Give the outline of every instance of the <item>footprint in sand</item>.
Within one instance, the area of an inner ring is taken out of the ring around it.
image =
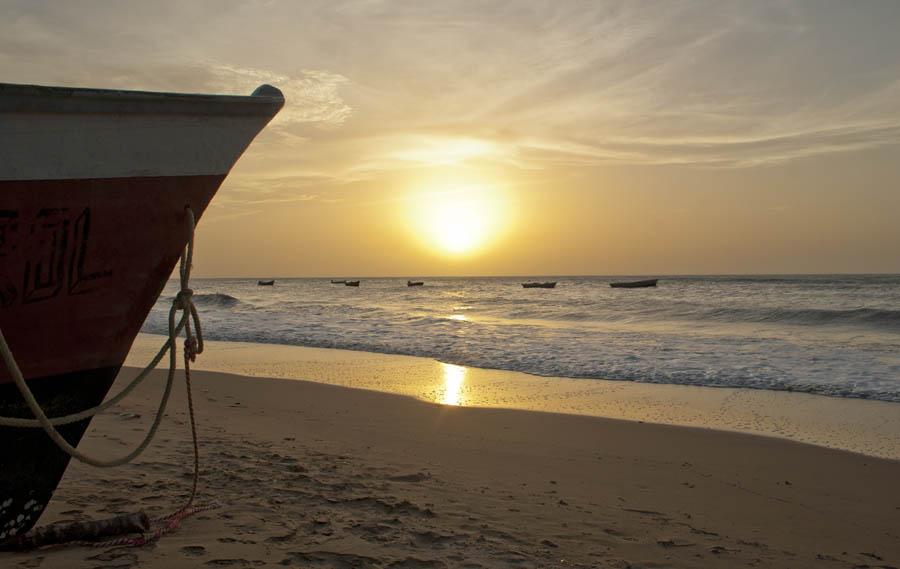
[[[41,563],[43,562],[44,558],[43,556],[39,556],[19,563],[18,566],[24,568],[35,568],[40,567]]]
[[[383,560],[364,556],[325,551],[313,551],[311,552],[289,552],[287,557],[280,562],[281,565],[299,564],[303,567],[310,569],[314,568],[345,569],[376,569],[384,566]]]
[[[389,565],[390,569],[443,569],[448,566],[440,560],[425,560],[412,557],[408,557],[408,558],[396,561]]]
[[[185,546],[181,548],[181,553],[186,556],[191,557],[196,557],[201,556],[206,554],[206,550],[203,546],[195,545],[190,546]]]
[[[432,475],[427,472],[418,472],[416,473],[405,474],[390,476],[386,479],[393,481],[402,482],[420,482],[431,479]]]
[[[86,560],[92,561],[113,562],[115,567],[126,568],[134,567],[138,564],[138,559],[136,554],[130,552],[112,549],[105,552],[86,557]]]

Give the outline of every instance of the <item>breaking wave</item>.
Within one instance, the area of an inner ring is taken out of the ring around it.
[[[193,294],[193,302],[198,306],[224,308],[228,308],[236,306],[242,302],[237,298],[228,294],[222,293],[207,293],[205,294]]]
[[[720,321],[802,324],[806,325],[849,324],[883,326],[894,328],[900,328],[900,310],[866,308],[844,309],[823,309],[757,308],[731,308],[724,307],[706,311],[704,317]]]

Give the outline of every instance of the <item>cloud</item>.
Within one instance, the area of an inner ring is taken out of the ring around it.
[[[871,3],[859,10],[854,3],[821,1],[739,3],[614,1],[586,3],[506,2],[253,1],[156,3],[151,7],[87,2],[74,6],[34,1],[10,3],[0,27],[0,74],[11,81],[186,91],[248,93],[260,83],[272,83],[285,91],[287,106],[257,144],[270,156],[259,163],[275,175],[324,172],[323,182],[355,180],[374,172],[487,161],[520,168],[551,168],[557,165],[666,164],[742,168],[896,144],[900,119],[900,37],[893,28],[900,19],[899,3]]]
[[[337,127],[341,125],[352,115],[353,111],[340,96],[339,89],[350,82],[347,78],[339,74],[321,70],[303,70],[295,76],[275,73],[267,70],[241,68],[220,64],[209,64],[201,66],[212,75],[207,84],[210,90],[215,92],[232,91],[236,89],[240,92],[250,92],[259,85],[265,83],[276,85],[284,93],[286,102],[285,107],[277,116],[272,125],[284,125],[294,123],[315,123],[321,126]]]

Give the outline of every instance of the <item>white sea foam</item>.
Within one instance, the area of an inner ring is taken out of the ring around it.
[[[900,401],[900,276],[818,276],[814,277],[682,277],[662,280],[656,289],[611,289],[603,277],[566,278],[540,277],[560,282],[556,289],[522,289],[522,278],[444,279],[427,280],[424,287],[407,288],[405,279],[364,279],[359,289],[332,284],[326,279],[279,279],[273,287],[259,287],[250,279],[199,279],[193,283],[207,338],[324,347],[426,356],[457,364],[516,370],[540,375],[666,383],[795,390],[830,395]],[[145,332],[164,333],[168,302],[177,289],[171,282],[144,325]]]

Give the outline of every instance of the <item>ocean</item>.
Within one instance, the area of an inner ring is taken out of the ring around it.
[[[607,284],[622,277],[433,278],[420,287],[406,287],[406,278],[362,279],[359,289],[331,283],[328,279],[278,279],[273,287],[261,287],[252,279],[193,279],[195,298],[207,339],[285,344],[432,357],[448,363],[597,381],[611,379],[641,382],[783,390],[900,402],[900,276],[833,275],[829,276],[690,276],[661,278],[657,288],[613,289]],[[143,332],[166,334],[168,308],[178,284],[171,280],[143,326]],[[522,281],[558,280],[556,289],[522,289]]]

